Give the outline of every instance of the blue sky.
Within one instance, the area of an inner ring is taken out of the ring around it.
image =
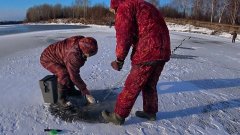
[[[26,12],[28,8],[33,6],[43,4],[45,3],[50,4],[54,4],[52,5],[59,3],[65,6],[69,5],[73,5],[71,4],[76,0],[0,0],[0,21],[9,20],[22,20],[25,18]],[[93,5],[97,3],[103,3],[109,6],[110,0],[90,0],[90,4]],[[170,0],[159,0],[163,2],[169,1]]]
[[[71,4],[75,1],[73,0],[0,0],[0,21],[7,20],[22,20],[25,18],[26,12],[28,8],[34,6],[34,5],[38,5],[46,3],[49,4],[54,4],[52,5],[59,3],[63,5],[73,5]],[[104,3],[108,6],[110,2],[110,0],[90,0],[92,5],[96,4],[97,3]]]

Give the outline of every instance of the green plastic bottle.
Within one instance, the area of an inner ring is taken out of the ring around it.
[[[58,133],[59,132],[55,130],[51,130],[49,133],[49,135],[57,135]]]
[[[62,130],[58,129],[44,129],[44,132],[49,132],[49,135],[56,135],[60,132],[62,132]]]

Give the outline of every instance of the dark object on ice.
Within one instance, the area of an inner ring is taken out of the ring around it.
[[[115,21],[110,21],[109,24],[109,28],[110,28],[115,25]]]
[[[232,37],[232,43],[235,43],[235,40],[237,36],[237,32],[235,31],[234,31],[231,33]]]
[[[62,132],[64,130],[56,129],[44,129],[44,132],[50,132],[54,131],[58,133],[58,132]]]
[[[70,102],[72,103],[72,107],[68,109],[66,109],[57,104],[52,104],[49,106],[49,110],[51,114],[61,119],[62,120],[69,122],[82,121],[92,123],[104,123],[106,122],[103,118],[101,114],[102,110],[106,110],[113,111],[114,107],[116,101],[117,93],[112,92],[112,93],[105,101],[104,98],[109,92],[109,90],[94,90],[96,91],[91,91],[92,94],[95,98],[97,102],[96,104],[88,104],[87,100],[86,100],[85,96],[77,95],[73,96],[69,96],[67,97]]]
[[[55,75],[48,75],[46,76],[42,79],[39,81],[39,83],[42,93],[43,98],[45,103],[56,103],[58,98],[57,93],[57,79]]]

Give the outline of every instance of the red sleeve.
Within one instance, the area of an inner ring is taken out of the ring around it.
[[[70,76],[70,78],[72,81],[78,88],[80,90],[84,93],[82,94],[89,94],[89,91],[88,91],[85,83],[80,76],[80,67],[82,66],[81,61],[82,61],[78,55],[74,53],[71,53],[68,57],[67,63],[66,66]]]
[[[128,54],[130,48],[133,42],[133,36],[135,32],[134,30],[135,30],[136,25],[134,25],[135,23],[135,19],[134,10],[133,6],[129,4],[124,4],[126,5],[121,5],[119,6],[116,14],[115,25],[117,42],[116,49],[116,55],[117,59],[121,60],[125,60],[125,59]]]

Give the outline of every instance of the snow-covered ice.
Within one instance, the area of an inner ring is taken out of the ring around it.
[[[238,41],[234,44],[231,43],[231,38],[184,32],[177,32],[184,27],[169,25],[171,37],[172,51],[182,42],[182,46],[175,50],[170,61],[166,65],[158,83],[159,111],[157,114],[157,121],[152,122],[141,119],[134,116],[135,110],[142,110],[142,100],[140,94],[130,114],[123,126],[116,126],[112,124],[77,122],[69,123],[61,120],[51,115],[48,110],[46,105],[43,104],[43,100],[39,86],[38,81],[46,75],[51,73],[42,68],[39,62],[39,58],[41,53],[48,45],[52,43],[74,35],[92,36],[97,39],[99,46],[99,51],[97,55],[90,58],[81,70],[81,76],[86,82],[90,90],[95,90],[108,89],[114,87],[122,87],[126,76],[130,69],[130,60],[127,58],[122,72],[118,72],[111,69],[110,62],[115,59],[115,43],[116,41],[114,28],[104,27],[92,26],[90,28],[75,30],[62,30],[26,33],[2,36],[0,36],[0,131],[0,135],[42,135],[45,128],[55,128],[64,130],[64,134],[92,134],[101,135],[106,134],[110,135],[114,134],[141,135],[145,134],[176,135],[212,135],[216,134],[227,135],[231,134],[236,135],[240,134],[240,42]],[[206,29],[197,28],[203,33]]]

